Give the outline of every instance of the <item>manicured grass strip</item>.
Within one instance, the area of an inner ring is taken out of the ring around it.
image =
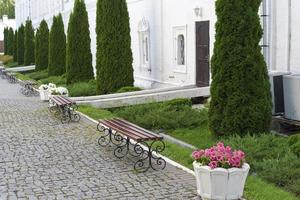
[[[279,188],[271,184],[265,182],[259,178],[257,177],[252,176],[248,176],[244,194],[246,199],[249,200],[298,200],[300,199],[294,196],[294,195]]]
[[[92,107],[88,105],[80,105],[78,109],[78,111],[82,112],[83,113],[96,120],[103,119],[109,119],[115,117],[115,115],[109,111],[101,109],[99,109]]]
[[[25,81],[26,80],[33,80],[31,78],[27,76],[20,73],[16,73],[16,77],[21,80]]]
[[[12,68],[19,67],[23,67],[19,65],[18,62],[10,62],[4,66],[7,68]]]

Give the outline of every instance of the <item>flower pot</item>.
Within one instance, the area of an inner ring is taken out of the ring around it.
[[[250,167],[246,162],[241,168],[229,168],[231,169],[218,168],[212,169],[208,166],[202,166],[198,163],[194,161],[193,165],[195,173],[197,184],[197,192],[201,197],[202,199],[207,200],[237,200],[242,198],[245,183]]]
[[[50,92],[47,90],[39,90],[40,95],[40,99],[43,101],[48,101],[49,100]]]

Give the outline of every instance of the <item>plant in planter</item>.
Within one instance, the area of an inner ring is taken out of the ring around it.
[[[67,97],[69,93],[67,89],[63,87],[59,87],[57,88],[52,88],[51,87],[50,92],[52,96],[55,95],[62,95]]]
[[[197,191],[200,196],[204,199],[233,200],[236,200],[242,198],[245,183],[250,167],[245,161],[245,155],[243,151],[237,150],[232,150],[230,146],[226,146],[220,142],[216,146],[203,150],[198,150],[193,152],[192,156],[195,160],[193,164],[195,172],[197,184]]]
[[[40,97],[42,101],[46,101],[49,100],[49,96],[50,92],[49,91],[50,87],[47,85],[44,84],[40,86],[39,89]]]

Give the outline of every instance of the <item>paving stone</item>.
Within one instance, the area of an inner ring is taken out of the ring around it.
[[[95,126],[83,120],[78,123],[62,124],[47,111],[47,103],[42,102],[36,97],[26,97],[20,94],[18,84],[10,84],[0,78],[0,199],[115,199],[197,199],[194,176],[168,164],[164,171],[151,171],[141,174],[133,173],[133,164],[130,160],[114,158],[111,147],[100,148],[96,142],[99,136]]]

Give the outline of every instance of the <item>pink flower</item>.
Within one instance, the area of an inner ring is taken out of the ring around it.
[[[218,165],[219,164],[215,161],[212,161],[209,163],[209,167],[213,169],[217,167]]]
[[[201,158],[201,154],[200,151],[194,151],[192,154],[193,158],[196,160],[197,160]]]

